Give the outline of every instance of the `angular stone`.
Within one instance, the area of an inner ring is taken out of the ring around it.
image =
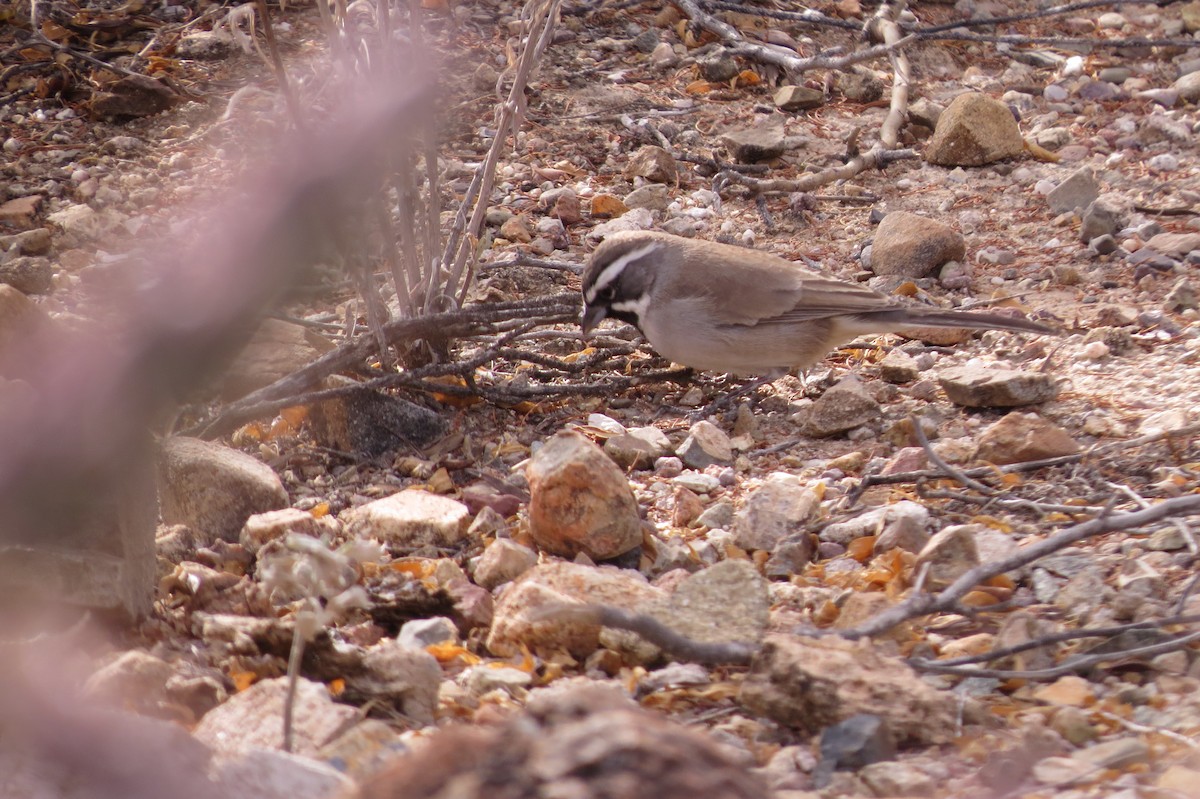
[[[45,326],[48,320],[43,311],[21,291],[10,285],[0,283],[0,357],[4,357],[10,348],[17,352],[16,345],[29,339]],[[9,410],[0,405],[0,410]]]
[[[705,795],[722,799],[759,799],[771,795],[761,777],[705,733],[669,721],[657,714],[630,707],[622,696],[588,687],[558,691],[540,703],[536,695],[571,680],[559,680],[549,688],[531,692],[529,708],[510,721],[496,725],[466,725],[433,733],[426,745],[365,785],[360,799],[397,799],[401,797],[435,797],[461,799],[485,799],[525,797],[654,797],[658,799],[694,799]]]
[[[1020,155],[1025,146],[1013,112],[1004,103],[974,92],[968,92],[957,96],[940,116],[934,134],[926,146],[925,158],[930,163],[948,166],[980,166]]]
[[[22,228],[30,226],[44,201],[44,197],[39,194],[31,194],[6,201],[0,205],[0,223],[10,224],[15,227]]]
[[[1069,212],[1077,209],[1081,211],[1089,207],[1099,195],[1100,187],[1093,170],[1090,166],[1086,166],[1073,173],[1052,190],[1047,196],[1047,202],[1052,211],[1059,213]]]
[[[25,294],[43,294],[49,292],[53,283],[53,269],[49,260],[41,257],[17,257],[6,263],[0,264],[0,284],[5,284]]]
[[[1126,224],[1128,217],[1128,210],[1125,203],[1118,197],[1111,195],[1101,195],[1086,208],[1082,220],[1080,232],[1080,240],[1087,243],[1105,235],[1113,235]]]
[[[825,97],[822,91],[804,86],[790,85],[781,87],[774,95],[773,101],[778,109],[789,112],[816,108],[825,104]]]
[[[709,421],[700,421],[693,425],[688,436],[675,453],[688,468],[701,469],[714,464],[724,465],[732,463],[733,459],[732,445],[728,436]]]
[[[665,625],[691,640],[711,643],[734,642],[756,644],[763,638],[769,618],[770,601],[767,582],[748,560],[725,560],[689,576],[682,580],[666,600],[647,607],[645,611],[656,617]]]
[[[632,156],[625,169],[625,175],[630,176],[640,176],[653,183],[675,183],[677,179],[677,169],[675,161],[671,154],[661,147],[650,145],[645,145]]]
[[[937,268],[950,261],[962,261],[966,255],[965,240],[962,235],[946,224],[930,218],[902,211],[896,211],[886,215],[878,228],[872,245],[871,268],[877,275],[899,275],[909,277],[922,277],[932,274]]]
[[[332,342],[300,325],[276,319],[265,319],[230,366],[222,380],[222,395],[227,399],[236,399],[295,372],[332,348]]]
[[[919,378],[920,370],[915,359],[911,356],[899,349],[893,349],[879,362],[880,376],[884,381],[895,384],[904,384]]]
[[[376,698],[401,711],[406,716],[421,725],[433,724],[442,672],[437,660],[425,650],[411,648],[394,639],[385,639],[367,650],[362,659],[362,672],[346,677],[347,690],[368,697]]]
[[[530,485],[529,532],[538,547],[550,553],[571,559],[581,552],[594,560],[606,560],[628,552],[642,542],[642,530],[636,502],[627,480],[619,468],[590,440],[575,431],[562,431],[546,441],[530,460],[526,473]]]
[[[749,496],[742,508],[735,514],[734,529],[737,545],[743,549],[773,551],[779,544],[793,536],[807,531],[807,526],[820,504],[817,495],[792,475],[779,472],[773,474]]]
[[[345,452],[352,452],[367,460],[391,452],[425,448],[447,434],[449,423],[436,412],[407,400],[369,389],[361,389],[344,396],[316,404],[311,415],[313,433],[323,446]]]
[[[740,163],[756,163],[778,158],[789,148],[781,122],[763,120],[753,127],[730,130],[720,135],[720,141],[730,152],[734,160]]]
[[[1080,451],[1080,446],[1064,429],[1045,420],[1035,414],[1013,412],[1005,416],[980,434],[977,457],[982,460],[1001,465],[1030,461],[1075,454]]]
[[[926,584],[934,590],[946,587],[972,568],[979,565],[980,559],[975,539],[976,534],[983,525],[967,524],[950,526],[934,534],[918,554],[915,562],[918,567],[928,565]]]
[[[630,209],[618,198],[610,194],[602,193],[597,193],[590,199],[590,215],[594,218],[613,218],[620,217]]]
[[[1144,245],[1175,260],[1182,260],[1192,252],[1200,250],[1200,233],[1160,233],[1153,236]]]
[[[181,98],[165,84],[149,76],[138,74],[132,74],[124,77],[107,87],[106,91],[96,92],[87,104],[93,116],[103,119],[124,119],[148,116],[165,111]]]
[[[251,456],[222,445],[187,437],[174,437],[163,442],[159,462],[159,489],[162,521],[167,524],[183,524],[210,540],[237,541],[244,523],[252,515],[282,508],[288,504],[288,495],[279,478],[271,468]]]
[[[1196,71],[1182,76],[1175,81],[1173,88],[1179,93],[1179,97],[1186,102],[1194,104],[1200,104],[1200,71]]]
[[[873,763],[892,759],[895,755],[895,744],[882,717],[871,714],[858,714],[826,728],[822,733],[820,741],[820,759],[814,774],[814,786],[819,788],[828,785],[834,770],[856,770]]]
[[[337,531],[337,526],[327,519],[318,519],[308,512],[293,508],[285,508],[279,510],[256,514],[247,519],[239,535],[238,542],[250,552],[255,554],[268,542],[282,538],[289,533],[297,533],[318,538],[324,533]]]
[[[828,390],[814,402],[805,421],[805,433],[815,437],[826,437],[878,421],[881,416],[881,407],[856,377],[849,375]]]
[[[938,376],[939,384],[953,403],[967,407],[1015,407],[1036,404],[1055,399],[1060,389],[1050,375],[1038,372],[1024,372],[1007,369],[989,369],[978,367],[955,367],[941,371]]]
[[[763,714],[781,724],[810,734],[861,713],[881,716],[899,744],[947,743],[957,735],[957,701],[953,693],[937,691],[917,676],[901,659],[885,655],[867,640],[853,642],[834,637],[802,638],[773,634],[767,638],[742,688],[740,699],[752,712]]]
[[[640,612],[650,603],[665,599],[663,592],[651,586],[636,572],[608,567],[598,568],[566,562],[554,562],[537,566],[526,573],[502,593],[495,610],[495,618],[487,639],[487,650],[500,657],[507,657],[520,652],[522,646],[545,655],[565,651],[580,659],[587,658],[599,645],[600,625],[590,617],[562,617],[551,614],[548,619],[539,615],[540,609],[563,605],[602,604]]]
[[[538,557],[535,551],[509,539],[497,538],[484,551],[477,564],[473,575],[476,582],[491,591],[505,583],[515,580],[537,564]]]
[[[409,489],[361,506],[349,512],[346,519],[348,533],[366,538],[374,538],[394,547],[413,549],[426,546],[454,548],[462,544],[472,520],[469,510],[463,503],[419,489]]]

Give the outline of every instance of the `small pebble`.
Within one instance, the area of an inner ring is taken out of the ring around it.
[[[1150,158],[1147,163],[1151,170],[1162,172],[1176,171],[1179,167],[1179,160],[1177,156],[1169,153],[1163,153]]]
[[[1084,346],[1083,352],[1084,356],[1089,359],[1095,361],[1102,360],[1110,356],[1110,349],[1103,341],[1093,341]]]

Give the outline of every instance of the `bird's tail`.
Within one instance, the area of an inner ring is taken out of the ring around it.
[[[1052,334],[1056,332],[1053,328],[1024,318],[992,313],[980,313],[913,306],[902,306],[860,315],[863,322],[893,329],[898,326],[927,326],[1006,330],[1020,332],[1043,334]]]

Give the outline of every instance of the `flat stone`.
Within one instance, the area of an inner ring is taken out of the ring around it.
[[[404,399],[370,389],[360,389],[339,398],[323,401],[314,405],[310,417],[313,432],[321,445],[340,451],[354,453],[365,459],[375,458],[394,451],[410,452],[413,448],[424,449],[446,435],[450,428],[447,420],[434,411]]]
[[[438,547],[457,547],[463,543],[472,518],[468,508],[461,502],[419,489],[409,489],[358,507],[348,513],[345,519],[348,533],[366,538],[374,538],[391,546],[407,549],[429,546]]]
[[[266,319],[253,334],[250,340],[234,360],[223,378],[221,390],[226,399],[236,399],[295,372],[332,348],[333,343],[303,326],[276,319]]]
[[[225,799],[332,799],[351,796],[356,786],[353,780],[331,766],[316,759],[302,755],[267,749],[249,749],[234,757],[222,760],[215,772],[218,794]]]
[[[319,519],[307,512],[292,507],[251,515],[243,526],[238,538],[239,543],[251,553],[256,553],[268,542],[283,538],[288,533],[297,533],[317,538],[321,537],[324,533],[337,532],[336,525],[325,519]]]
[[[785,726],[810,734],[862,713],[881,716],[899,745],[945,743],[957,736],[957,700],[952,693],[935,690],[914,673],[901,659],[887,655],[867,640],[850,642],[833,636],[802,639],[787,635],[768,635],[743,685],[739,700],[754,713],[762,714]]]
[[[752,127],[730,130],[720,135],[720,141],[730,152],[734,160],[740,163],[756,163],[777,158],[788,149],[788,143],[781,123],[765,120]]]
[[[725,642],[758,643],[765,633],[769,617],[770,600],[766,581],[748,560],[725,560],[689,576],[680,582],[668,598],[645,610],[673,630],[694,641],[718,643]]]
[[[0,265],[0,284],[6,284],[25,294],[46,294],[52,289],[54,271],[49,260],[45,258],[20,256]]]
[[[789,112],[816,108],[825,104],[825,97],[822,91],[804,86],[789,85],[781,87],[774,95],[773,101],[778,109]]]
[[[547,655],[565,651],[583,660],[598,648],[601,628],[592,618],[563,617],[539,618],[539,609],[551,606],[589,604],[603,604],[641,613],[649,603],[665,600],[665,593],[647,583],[644,577],[637,572],[612,568],[599,568],[562,561],[539,565],[525,573],[502,593],[496,605],[494,621],[487,637],[487,649],[500,658],[520,653],[522,647]]]
[[[1036,404],[1051,400],[1058,395],[1059,388],[1048,374],[1004,369],[989,369],[978,367],[954,367],[940,371],[938,376],[939,384],[953,403],[967,407],[1015,407]]]
[[[623,198],[624,205],[628,208],[643,208],[653,211],[666,211],[670,204],[671,200],[669,189],[665,184],[653,183],[639,187],[628,194]]]
[[[1083,167],[1073,173],[1052,190],[1046,197],[1048,204],[1052,211],[1059,213],[1069,212],[1077,209],[1081,211],[1089,207],[1100,194],[1100,185],[1091,167]]]
[[[53,239],[51,231],[47,228],[36,228],[12,235],[0,236],[0,251],[9,251],[15,247],[19,254],[27,256],[44,255],[50,251]]]
[[[1200,250],[1200,233],[1158,233],[1145,242],[1145,246],[1177,260],[1183,260],[1192,252]]]
[[[5,201],[0,206],[0,222],[20,228],[28,227],[32,224],[44,201],[44,196],[37,194],[32,194]]]

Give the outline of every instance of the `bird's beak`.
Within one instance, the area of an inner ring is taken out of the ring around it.
[[[602,305],[594,306],[589,306],[585,305],[581,320],[582,333],[586,336],[602,322],[607,314],[607,307]]]

